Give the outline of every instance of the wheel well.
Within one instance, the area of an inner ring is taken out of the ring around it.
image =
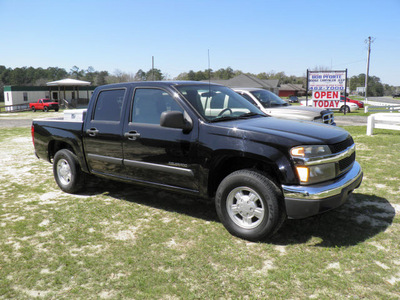
[[[51,162],[57,152],[62,149],[66,149],[69,150],[75,154],[75,153],[71,145],[65,142],[53,140],[49,144],[48,151],[49,159]]]
[[[250,158],[238,157],[233,157],[225,160],[218,165],[210,174],[208,181],[208,193],[210,197],[215,196],[216,191],[219,185],[223,179],[231,173],[238,170],[247,169],[251,169],[256,170],[263,173],[270,179],[278,186],[280,186],[280,182],[277,168],[272,164],[254,159]]]

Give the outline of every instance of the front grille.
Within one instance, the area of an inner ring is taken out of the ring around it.
[[[342,151],[346,149],[354,144],[354,142],[351,136],[350,136],[345,140],[336,144],[330,145],[329,146],[332,153],[337,153]]]
[[[322,114],[322,117],[323,123],[328,124],[332,124],[334,121],[334,116],[333,112],[328,112],[330,113],[326,113]]]
[[[339,161],[339,172],[341,173],[345,171],[352,165],[355,160],[355,152],[353,152],[350,156]]]

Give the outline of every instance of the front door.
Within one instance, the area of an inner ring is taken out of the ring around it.
[[[197,139],[197,131],[193,130],[189,133],[185,133],[180,129],[160,127],[160,116],[163,111],[179,111],[184,112],[183,109],[167,91],[156,88],[137,88],[134,93],[133,102],[130,109],[129,119],[126,123],[123,130],[124,138],[123,142],[124,152],[124,165],[126,169],[126,175],[133,180],[198,191],[197,174],[197,165],[194,163],[195,159],[195,142]]]

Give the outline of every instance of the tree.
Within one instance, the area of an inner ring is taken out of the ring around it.
[[[384,87],[382,83],[380,82],[380,78],[375,76],[369,76],[368,79],[368,88],[367,95],[370,96],[383,96],[384,94]],[[366,74],[362,73],[356,76],[352,76],[350,79],[350,90],[354,91],[358,87],[364,87],[365,85],[365,75]]]
[[[95,81],[95,76],[96,78],[97,73],[93,67],[91,66],[89,66],[87,70],[86,69],[84,78],[87,82],[88,81],[92,83]]]
[[[97,74],[95,78],[95,82],[94,80],[95,85],[103,85],[107,83],[106,79],[109,75],[110,74],[106,71],[99,71],[101,72],[97,72]]]
[[[79,79],[84,76],[84,71],[79,69],[79,67],[77,67],[76,65],[72,67],[70,71],[71,76],[75,78],[75,79]]]
[[[146,73],[141,69],[139,69],[136,73],[134,77],[134,80],[137,81],[146,81]]]
[[[147,72],[146,73],[146,80],[151,81],[159,81],[164,79],[164,77],[161,71],[161,70],[154,68],[155,69],[151,69]]]

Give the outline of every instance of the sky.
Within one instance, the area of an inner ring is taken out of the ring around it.
[[[154,56],[154,66],[171,79],[184,72],[208,69],[208,61],[212,70],[230,67],[235,70],[257,74],[263,72],[283,72],[287,75],[304,76],[308,69],[324,68],[331,70],[348,70],[348,77],[366,72],[368,46],[366,40],[372,36],[369,76],[378,76],[383,83],[400,87],[400,0],[338,0],[334,1],[314,0],[146,0],[139,1],[101,0],[34,0],[0,0],[0,64],[8,68],[25,67],[60,67],[69,72],[74,65],[85,70],[90,66],[97,71],[105,70],[111,73],[118,71],[134,74],[140,69],[147,71],[151,69]]]

